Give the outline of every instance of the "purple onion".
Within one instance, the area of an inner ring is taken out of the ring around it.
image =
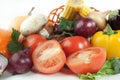
[[[30,58],[29,54],[27,53],[29,53],[29,49],[25,49],[24,51],[20,51],[13,54],[10,59],[9,62],[10,66],[13,71],[13,74],[18,74],[25,73],[31,70],[32,66],[33,66],[32,61]]]
[[[96,21],[94,21],[90,18],[87,18],[83,19],[79,19],[76,23],[74,27],[74,33],[78,35],[86,37],[90,37],[96,32],[98,28],[95,22]]]

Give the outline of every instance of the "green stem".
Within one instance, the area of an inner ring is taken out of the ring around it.
[[[108,23],[107,27],[107,31],[104,32],[104,34],[109,35],[116,34],[118,32],[113,31],[110,25]]]
[[[67,36],[65,35],[72,36],[73,36],[73,34],[68,32],[63,31],[61,34],[58,34],[49,36],[48,40],[49,39],[56,38],[54,39],[58,40],[62,37]]]
[[[62,37],[66,35],[72,36],[73,35],[69,33],[64,31],[61,35],[59,35],[56,37],[58,41],[61,37]]]

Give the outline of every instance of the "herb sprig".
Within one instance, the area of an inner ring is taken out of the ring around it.
[[[60,22],[58,26],[59,28],[59,32],[63,32],[64,31],[68,32],[73,31],[75,22],[77,21],[75,20],[71,21],[64,18],[65,17],[60,17]]]
[[[13,27],[11,36],[12,40],[8,43],[8,50],[12,53],[14,53],[20,50],[23,50],[24,49],[24,45],[23,44],[18,42],[19,36],[20,36],[20,32],[16,30],[15,30]]]

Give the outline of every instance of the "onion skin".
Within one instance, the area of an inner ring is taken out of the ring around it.
[[[7,57],[3,56],[5,55],[0,54],[0,77],[6,69],[8,65],[8,61]]]
[[[95,21],[94,21],[90,18],[86,18],[84,19],[79,19],[74,26],[74,33],[81,36],[87,37],[91,37],[97,30],[98,29],[96,24]]]
[[[106,16],[110,11],[107,11],[102,13],[102,12],[93,11],[90,13],[88,14],[90,15],[86,16],[94,20],[96,23],[99,31],[104,29],[106,27],[107,23]]]
[[[29,54],[28,55],[29,51],[29,50],[27,47],[25,50],[21,51],[19,51],[13,54],[9,60],[9,64],[11,69],[11,72],[14,74],[20,74],[25,73],[31,70],[33,65],[32,60],[31,61]]]

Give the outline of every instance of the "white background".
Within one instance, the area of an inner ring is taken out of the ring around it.
[[[35,7],[35,11],[34,9],[33,14],[36,13],[42,13],[46,15],[48,15],[50,11],[57,7],[58,7],[65,4],[67,0],[0,0],[0,27],[8,28],[11,20],[15,17],[18,16],[27,15],[27,14],[31,8],[32,7],[34,6]],[[111,9],[115,9],[120,8],[120,5],[119,0],[85,0],[86,5],[94,7],[99,10],[102,11],[103,11]]]
[[[31,8],[32,7],[34,6],[35,7],[35,11],[34,9],[33,14],[36,13],[41,13],[46,15],[50,14],[48,13],[55,8],[65,4],[67,0],[0,0],[0,27],[3,28],[7,29],[9,26],[10,22],[14,17],[18,16],[22,16],[27,15],[27,14]],[[19,75],[13,76],[12,77],[7,73],[5,72],[3,76],[1,78],[0,76],[0,80],[79,80],[77,76],[66,74],[58,73],[50,75],[38,74],[34,74],[30,72],[26,74]],[[86,5],[91,6],[89,7],[94,7],[99,10],[102,11],[110,10],[115,9],[119,9],[120,7],[120,5],[119,0],[85,0]],[[115,76],[104,77],[99,80],[120,80],[120,75],[113,75]]]

